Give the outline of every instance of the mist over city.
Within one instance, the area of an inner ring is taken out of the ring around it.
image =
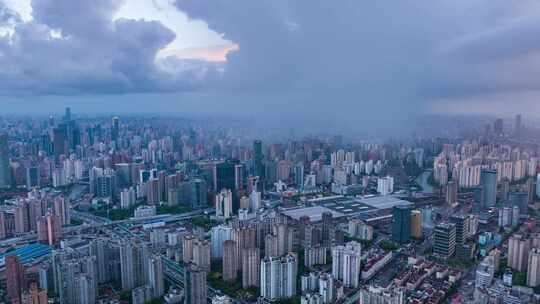
[[[0,0],[0,304],[347,304],[540,303],[540,42],[540,2],[533,0],[399,0],[395,1],[177,0]]]

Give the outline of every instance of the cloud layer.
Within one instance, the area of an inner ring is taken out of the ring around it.
[[[488,96],[505,92],[540,89],[539,75],[540,25],[540,2],[531,0],[520,1],[488,0],[454,0],[432,1],[427,0],[369,1],[343,0],[339,1],[237,0],[176,0],[177,7],[193,18],[205,20],[211,29],[224,33],[224,37],[239,44],[240,50],[229,55],[223,81],[219,85],[245,90],[258,89],[311,92],[310,102],[316,106],[346,109],[340,113],[349,116],[351,111],[378,113],[382,111],[392,114],[412,114],[441,100]]]
[[[123,2],[115,0],[78,1],[68,0],[32,0],[32,21],[23,21],[0,1],[0,28],[11,28],[10,32],[0,37],[0,95],[28,93],[36,95],[64,94],[82,94],[111,97],[119,93],[161,93],[189,91],[189,105],[178,104],[177,108],[254,115],[273,121],[296,121],[301,125],[318,124],[325,120],[341,121],[347,127],[393,125],[428,109],[444,109],[488,102],[496,97],[498,104],[515,103],[526,93],[528,101],[540,93],[540,2],[534,0],[440,0],[359,1],[355,0],[325,1],[299,0],[174,0],[176,8],[193,19],[205,21],[212,30],[239,46],[232,51],[229,45],[207,53],[218,61],[182,60],[178,57],[193,58],[193,48],[173,53],[167,58],[156,58],[156,54],[176,38],[174,32],[158,22],[113,18]],[[181,98],[163,94],[164,104]],[[227,62],[218,62],[228,50]]]
[[[191,90],[197,86],[205,71],[214,67],[203,62],[194,61],[180,62],[174,58],[166,58],[168,69],[161,69],[156,62],[156,53],[175,38],[175,33],[158,22],[150,21],[121,19],[113,20],[114,14],[124,2],[113,0],[80,1],[64,0],[36,0],[32,2],[33,20],[23,23],[14,11],[10,10],[0,2],[0,26],[11,29],[10,33],[0,37],[0,92],[4,94],[18,94],[22,93],[39,94],[88,94],[121,93]]]

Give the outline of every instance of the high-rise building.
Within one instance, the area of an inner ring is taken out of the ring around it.
[[[503,127],[503,120],[501,118],[497,118],[494,123],[494,127],[493,129],[495,134],[501,136],[499,135],[503,135],[504,128]]]
[[[118,139],[119,133],[119,119],[118,117],[114,117],[112,118],[111,129],[111,140],[116,142],[119,138]]]
[[[156,254],[148,259],[148,285],[152,288],[153,294],[153,298],[158,298],[164,295],[164,280],[163,263],[161,255]]]
[[[487,207],[491,207],[495,205],[496,201],[497,187],[497,171],[491,170],[481,170],[480,181],[483,191],[483,206]]]
[[[255,247],[249,248],[241,249],[242,265],[242,288],[255,287],[260,287],[260,277],[259,273],[260,269],[260,256],[259,249]]]
[[[457,203],[458,195],[458,187],[459,187],[458,183],[452,180],[450,182],[449,180],[446,186],[446,203],[451,206],[456,203]]]
[[[388,176],[386,177],[382,177],[377,179],[377,192],[381,194],[382,195],[387,195],[393,192],[394,183],[394,179],[392,177]]]
[[[368,286],[361,289],[360,293],[359,302],[358,304],[405,304],[405,295],[403,290],[397,288],[389,289],[384,289],[380,287]]]
[[[225,241],[233,239],[233,228],[223,225],[221,225],[212,227],[210,234],[211,234],[211,255],[215,258],[219,258],[223,256],[223,245]]]
[[[479,264],[476,270],[475,275],[475,288],[485,288],[490,286],[493,280],[495,271],[493,256],[488,256]]]
[[[222,265],[223,273],[223,279],[226,281],[234,281],[237,279],[238,271],[238,247],[236,241],[228,240],[223,243],[223,267]]]
[[[298,258],[293,254],[289,254],[281,258],[266,258],[261,261],[260,281],[261,285],[260,292],[262,297],[269,300],[275,300],[291,298],[296,295]]]
[[[396,242],[401,244],[408,243],[410,240],[411,231],[410,233],[411,225],[411,206],[399,205],[401,206],[395,206],[392,211],[393,218],[392,219],[392,239]]]
[[[332,248],[332,274],[335,279],[342,281],[344,286],[354,288],[359,287],[361,255],[361,245],[358,243],[353,241],[348,243],[344,246],[336,246]]]
[[[422,238],[422,214],[420,210],[414,210],[412,211],[411,212],[411,229],[410,229],[412,237],[418,239]]]
[[[232,215],[232,205],[233,198],[232,191],[228,189],[223,188],[216,196],[215,201],[216,217],[224,219],[229,219]]]
[[[477,213],[485,211],[487,207],[484,204],[484,190],[482,186],[478,186],[478,187],[473,188],[473,210],[476,214]]]
[[[527,286],[532,287],[536,287],[540,285],[540,249],[538,248],[535,248],[531,249],[528,255],[527,279]]]
[[[231,161],[225,161],[227,162],[218,163],[215,168],[216,172],[214,190],[216,191],[220,191],[224,189],[228,189],[230,190],[235,189],[236,185],[236,173],[235,169],[237,164]]]
[[[144,243],[137,242],[133,240],[127,240],[121,244],[120,249],[121,279],[122,290],[130,290],[138,286],[146,284],[148,271],[148,246]]]
[[[37,283],[31,283],[28,291],[23,292],[21,302],[21,304],[48,304],[49,300],[47,295],[47,291],[43,289],[39,289]]]
[[[294,182],[298,188],[299,189],[303,189],[304,185],[304,178],[305,174],[304,170],[304,166],[303,162],[299,162],[294,166],[293,170],[294,178]]]
[[[262,146],[262,142],[259,140],[255,140],[253,144],[253,168],[254,176],[259,176],[263,181],[265,176],[264,171],[263,159]]]
[[[27,168],[26,169],[26,187],[27,189],[31,189],[35,187],[39,187],[40,185],[40,175],[39,168],[37,167],[29,167]]]
[[[202,269],[208,271],[210,270],[211,256],[210,242],[206,240],[196,239],[193,244],[193,255],[192,262]]]
[[[9,153],[8,138],[6,134],[0,134],[0,187],[6,188],[12,186],[11,173],[9,159]]]
[[[333,215],[331,212],[327,211],[322,213],[322,242],[323,246],[329,247],[333,244],[332,243],[334,236],[334,232],[333,219]]]
[[[184,276],[184,280],[185,304],[207,304],[207,290],[206,275],[206,271],[197,266],[198,265],[190,264],[186,266],[186,271]]]
[[[60,155],[66,155],[67,153],[68,144],[67,139],[67,125],[64,123],[60,124],[58,124],[56,128],[53,129],[53,149],[56,162],[57,161],[59,161]]]
[[[442,258],[449,258],[453,256],[455,252],[456,248],[456,228],[455,224],[451,223],[441,223],[436,226],[434,232],[434,241],[433,250],[434,254]]]
[[[60,196],[54,199],[54,213],[59,219],[62,225],[71,225],[70,206],[68,198],[67,200],[64,196]]]
[[[16,303],[21,300],[22,291],[24,287],[24,268],[19,259],[18,256],[10,255],[5,258],[5,262],[6,268],[5,267],[6,279],[6,292],[7,297],[11,302]]]
[[[514,135],[514,136],[519,137],[522,135],[522,116],[521,114],[517,114],[515,117]]]
[[[519,213],[522,215],[527,215],[528,213],[528,194],[525,192],[511,192],[508,194],[508,198],[511,206],[517,206],[519,209]]]
[[[37,221],[37,227],[38,241],[47,243],[50,245],[55,245],[59,242],[62,235],[62,225],[61,220],[58,216],[49,214],[41,217]]]
[[[530,243],[530,239],[520,234],[515,234],[509,238],[508,243],[508,266],[513,269],[522,272],[526,271],[527,268],[528,256],[531,245]]]
[[[456,244],[463,244],[469,239],[470,235],[469,229],[470,227],[470,222],[469,224],[470,219],[469,216],[465,215],[454,215],[450,217],[450,222],[454,223],[455,224],[456,232]]]

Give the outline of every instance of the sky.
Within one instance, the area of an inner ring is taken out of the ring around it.
[[[0,113],[45,112],[58,111],[69,104],[75,111],[94,113],[155,112],[235,115],[254,118],[262,122],[309,128],[339,125],[343,129],[356,130],[394,128],[405,125],[419,114],[433,113],[511,115],[521,111],[532,117],[539,117],[540,61],[540,2],[535,0],[453,0],[341,1],[277,0],[103,0],[83,1],[61,0],[0,0]]]

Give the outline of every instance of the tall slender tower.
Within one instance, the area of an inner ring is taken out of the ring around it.
[[[0,135],[0,187],[10,187],[12,183],[11,182],[11,175],[9,161],[8,136],[4,134]]]

